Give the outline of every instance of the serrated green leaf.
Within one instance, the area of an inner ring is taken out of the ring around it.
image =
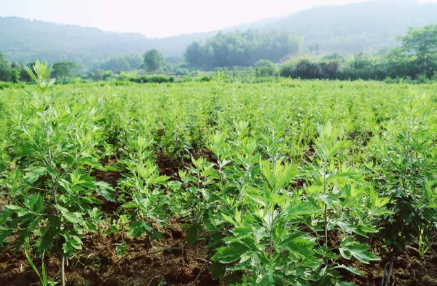
[[[352,267],[349,267],[344,265],[340,265],[332,268],[333,269],[344,269],[354,274],[358,275],[362,275],[365,273],[363,272],[358,270]]]
[[[107,201],[114,202],[116,201],[114,194],[114,190],[108,183],[102,182],[96,182],[95,185],[97,187],[96,190],[97,194],[98,194],[104,197]]]
[[[374,254],[368,251],[371,247],[366,245],[361,244],[357,244],[353,243],[353,238],[349,237],[342,242],[339,249],[340,253],[343,257],[347,259],[351,259],[352,255],[354,257],[363,263],[367,264],[371,261],[379,260],[379,258]]]
[[[239,242],[235,242],[226,247],[219,248],[217,252],[211,259],[223,263],[231,263],[236,261],[240,259],[243,254],[250,249],[248,246]]]
[[[149,232],[153,229],[152,228],[147,222],[139,221],[135,221],[137,222],[130,223],[129,227],[130,231],[129,231],[135,238],[139,238],[142,235],[147,232]]]
[[[76,214],[69,212],[69,210],[61,206],[57,205],[55,207],[59,210],[64,218],[68,221],[74,224],[78,224],[82,222],[81,218],[77,217]]]

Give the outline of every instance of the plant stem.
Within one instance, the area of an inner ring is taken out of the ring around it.
[[[63,286],[67,285],[65,283],[65,266],[64,268],[65,263],[65,259],[64,255],[62,255],[61,264],[61,276],[62,286]]]
[[[389,286],[390,281],[393,269],[394,260],[395,256],[392,254],[390,265],[389,271],[387,277],[387,278],[385,286]]]
[[[328,247],[328,229],[327,212],[327,204],[328,203],[324,202],[324,222],[325,240],[325,246]],[[326,160],[324,163],[323,181],[323,187],[325,197],[327,192],[326,187]]]
[[[273,220],[274,210],[274,206],[272,206],[271,216],[271,220],[269,233],[270,245],[270,259],[273,255],[273,241],[272,236],[273,228],[274,218]]]
[[[437,254],[436,253],[433,249],[431,245],[430,245],[428,241],[424,240],[426,241],[424,241],[427,246],[431,251],[433,254],[435,258],[437,258]]]
[[[46,119],[44,115],[44,122],[46,137],[48,152],[48,163],[50,168],[53,169],[53,165],[52,154],[51,149],[49,136]],[[54,200],[54,203],[57,204],[57,191],[53,175],[51,173],[50,175],[51,179],[53,196]],[[56,208],[56,212],[58,216],[59,214],[59,212]]]
[[[324,213],[324,222],[325,220],[324,224],[326,225],[324,225],[325,235],[325,246],[328,246],[328,236],[327,219],[327,205],[325,202]]]
[[[387,276],[387,268],[390,263],[389,261],[385,266],[383,271],[383,275],[381,283],[381,286],[385,286],[384,284],[386,276]]]
[[[48,153],[48,162],[49,166],[53,171],[53,165],[52,154],[51,150],[49,134],[46,121],[45,114],[43,118],[44,120],[44,124],[46,136],[47,145]],[[62,286],[65,286],[65,258],[63,252],[61,255],[61,276]],[[53,174],[50,174],[51,179],[54,204],[57,205],[57,191]],[[57,208],[55,208],[55,213],[56,211],[57,216],[59,216],[59,212]]]

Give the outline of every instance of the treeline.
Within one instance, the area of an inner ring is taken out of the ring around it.
[[[136,54],[132,54],[116,56],[103,60],[95,62],[90,70],[85,70],[77,62],[67,61],[59,61],[52,64],[51,77],[56,78],[58,83],[72,82],[75,77],[96,81],[115,79],[121,74],[131,71],[138,71],[139,74],[146,73],[154,73],[158,74],[172,72],[172,66],[167,62],[159,51],[155,50],[151,50],[142,57]],[[6,56],[0,52],[0,81],[7,81],[15,83],[22,82],[30,82],[32,81],[25,68],[34,66],[35,62],[30,62],[24,65],[20,65],[14,62],[10,65]],[[154,79],[147,81],[145,76],[141,82],[153,82]]]
[[[190,77],[199,75],[197,69],[208,70],[214,70],[218,68],[227,68],[232,71],[233,80],[240,78],[241,71],[246,70],[243,81],[250,81],[253,77],[258,78],[277,76],[306,79],[353,80],[382,80],[397,79],[412,80],[423,82],[429,79],[437,79],[437,25],[432,25],[420,29],[412,27],[405,36],[397,38],[402,45],[378,55],[370,55],[363,52],[358,53],[353,56],[342,54],[338,52],[320,55],[317,45],[312,51],[313,54],[299,55],[302,40],[300,36],[285,32],[264,33],[252,30],[245,33],[220,33],[203,44],[194,41],[187,49],[185,55],[186,63],[181,62],[181,58],[175,58],[169,61],[156,49],[149,50],[142,56],[133,54],[122,56],[116,56],[103,61],[97,62],[92,70],[84,71],[75,62],[61,61],[54,63],[51,76],[56,78],[59,83],[72,82],[75,77],[93,81],[110,80],[117,80],[124,77],[129,71],[133,71],[136,76],[130,81],[139,82],[172,82],[161,78],[149,78],[150,75],[164,74],[168,77],[173,75]],[[31,80],[24,67],[15,63],[9,64],[6,56],[0,53],[0,81],[27,82]],[[26,65],[33,66],[33,62]],[[224,71],[224,76],[229,73]]]
[[[397,78],[426,80],[437,76],[437,25],[432,25],[420,29],[410,28],[407,35],[398,38],[401,42],[401,46],[395,48],[380,56],[370,56],[361,52],[350,58],[346,58],[337,53],[329,54],[319,58],[298,58],[290,59],[281,64],[279,74],[284,77],[288,77],[306,79],[324,79],[355,80],[359,79],[368,80],[384,80],[389,78],[393,79]]]
[[[278,32],[279,31],[263,32],[256,30],[249,30],[246,32],[232,32],[226,33],[220,32],[215,36],[207,40],[204,44],[196,41],[188,46],[185,53],[185,59],[189,66],[207,69],[218,67],[226,67],[241,66],[245,67],[253,65],[261,59],[265,59],[273,62],[277,62],[283,57],[288,54],[299,53],[303,41],[302,36],[286,31]]]
[[[30,68],[34,66],[35,62],[31,62],[25,65],[20,65],[14,62],[10,66],[7,58],[4,54],[0,53],[0,81],[8,81],[13,83],[24,82],[29,82],[33,81],[26,70],[26,66]],[[73,71],[78,68],[78,64],[74,62],[64,61],[60,61],[53,64],[51,74],[52,77],[57,78],[58,82],[64,82],[70,78],[73,74]]]

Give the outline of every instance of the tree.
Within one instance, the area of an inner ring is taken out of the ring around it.
[[[18,69],[11,69],[11,73],[10,78],[11,82],[16,83],[18,83],[20,78],[20,74]]]
[[[150,50],[144,54],[144,63],[143,65],[145,70],[149,72],[160,72],[164,70],[166,66],[166,62],[163,56],[158,50],[154,49]]]
[[[26,67],[30,68],[32,71],[32,68],[35,64],[35,62],[33,62],[26,64],[20,71],[19,78],[20,76],[20,81],[27,82],[33,81],[29,74],[27,70],[26,71]]]
[[[413,53],[409,56],[415,56],[418,68],[421,72],[431,76],[437,68],[436,58],[437,54],[437,25],[431,25],[420,29],[416,28],[410,28],[405,36],[399,38],[402,42],[402,49],[407,53]]]
[[[102,70],[98,68],[92,75],[93,80],[96,81],[101,81],[103,78],[103,72]]]
[[[202,65],[202,58],[201,43],[197,41],[196,41],[192,43],[186,48],[185,57],[186,60],[191,66],[198,67]]]
[[[10,76],[11,70],[8,61],[7,56],[2,53],[0,53],[0,81],[8,81],[10,80]]]
[[[53,67],[52,76],[59,79],[59,81],[64,82],[70,76],[72,71],[79,66],[74,62],[65,61],[61,61],[54,64],[53,63]]]
[[[110,70],[117,74],[124,71],[129,71],[132,69],[131,66],[125,56],[116,56],[106,60],[103,64],[101,64],[99,68],[103,70]]]
[[[255,67],[257,77],[265,77],[272,76],[276,75],[276,68],[275,64],[267,60],[260,60],[256,65],[256,69]]]
[[[254,30],[249,30],[246,32],[220,32],[214,37],[207,40],[205,44],[194,42],[187,47],[185,54],[185,58],[190,66],[213,68],[218,67],[229,67],[237,66],[246,67],[255,65],[258,60],[265,59],[273,62],[277,62],[287,54],[291,54],[298,53],[301,47],[302,40],[302,36],[287,31],[275,32],[277,31],[265,32]]]

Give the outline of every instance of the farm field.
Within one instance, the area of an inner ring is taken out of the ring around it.
[[[11,88],[0,90],[0,247],[0,285],[50,285],[49,279],[60,283],[62,278],[61,265],[63,260],[67,285],[355,285],[380,285],[383,278],[397,285],[437,285],[437,132],[437,84],[410,85],[377,82],[307,81],[284,79],[263,83],[226,83],[218,79],[204,83],[100,85],[90,84],[51,85],[44,66],[38,66],[36,83],[18,91]]]

